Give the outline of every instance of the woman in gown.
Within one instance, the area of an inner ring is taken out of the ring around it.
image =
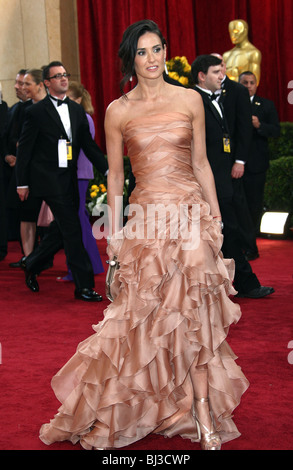
[[[234,267],[233,260],[224,260],[220,251],[222,242],[221,221],[213,177],[205,152],[204,112],[200,95],[193,90],[169,85],[163,78],[166,43],[156,24],[148,19],[133,24],[125,31],[119,50],[125,82],[134,76],[138,84],[127,94],[111,103],[106,111],[105,126],[109,166],[108,181],[108,200],[113,228],[118,226],[119,211],[115,202],[122,194],[124,181],[123,166],[123,143],[127,146],[136,183],[129,202],[138,209],[122,230],[112,236],[108,252],[110,257],[117,252],[120,265],[115,277],[116,297],[104,312],[104,320],[94,327],[95,333],[79,345],[75,354],[52,379],[52,388],[62,404],[53,420],[41,427],[39,438],[48,445],[56,441],[69,440],[73,443],[79,442],[86,449],[113,449],[126,446],[153,432],[171,437],[177,435],[200,442],[202,450],[219,450],[222,444],[241,435],[232,419],[232,414],[248,384],[226,339],[230,325],[240,319],[240,307],[229,299],[229,294],[236,294],[231,284]],[[177,218],[173,207],[185,214],[185,226],[189,232],[196,226],[200,234],[190,241],[183,230],[174,230],[173,220]],[[153,220],[148,209],[157,204],[162,208],[171,208],[169,216],[158,210],[156,236],[145,233],[152,227]]]

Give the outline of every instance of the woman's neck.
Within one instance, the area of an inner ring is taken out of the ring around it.
[[[139,80],[139,82],[136,88],[136,92],[140,99],[144,101],[154,102],[162,97],[166,95],[166,83],[163,78],[163,76],[159,77],[161,78],[151,80],[149,79],[145,80],[143,79]]]
[[[32,100],[34,104],[40,101],[45,98],[47,94],[45,90],[43,90],[37,94]]]

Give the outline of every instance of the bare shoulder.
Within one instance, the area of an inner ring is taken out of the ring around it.
[[[189,89],[186,89],[186,98],[188,102],[192,102],[192,104],[201,104],[202,100],[201,95],[195,90],[191,88],[187,88]]]
[[[106,110],[105,120],[106,124],[108,123],[122,130],[129,119],[130,119],[133,112],[133,103],[131,99],[130,100],[127,94],[115,100],[110,103]]]
[[[122,97],[111,102],[108,106],[106,110],[105,118],[106,122],[108,122],[114,124],[116,123],[116,125],[120,123],[121,116],[125,111],[125,106],[122,100]]]
[[[201,95],[195,90],[191,88],[182,88],[178,94],[178,97],[180,101],[180,107],[183,107],[185,110],[185,114],[189,114],[192,119],[202,112],[203,104]]]

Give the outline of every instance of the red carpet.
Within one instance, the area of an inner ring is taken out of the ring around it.
[[[106,300],[99,304],[89,304],[73,299],[74,284],[56,283],[56,277],[65,274],[65,258],[62,251],[55,257],[54,266],[39,277],[40,292],[35,294],[29,291],[24,283],[24,273],[20,270],[11,268],[7,265],[21,256],[17,242],[10,242],[8,257],[0,263],[0,310],[1,314],[0,339],[1,346],[0,377],[0,450],[81,450],[80,444],[61,443],[47,447],[38,438],[38,432],[41,425],[53,417],[59,405],[50,387],[51,378],[73,354],[78,343],[93,333],[91,326],[101,320],[103,309],[109,304]],[[292,316],[293,290],[292,275],[293,241],[259,240],[260,258],[251,263],[262,284],[274,286],[276,291],[271,297],[256,300],[239,299],[243,314],[239,324],[231,327],[228,341],[239,358],[238,362],[251,384],[235,414],[235,421],[241,433],[241,437],[222,446],[226,450],[293,450],[292,402],[293,396],[293,365],[288,362],[288,343],[293,340]],[[153,434],[143,440],[129,447],[128,450],[199,450],[199,445],[178,437],[167,439]],[[105,275],[98,275],[96,279],[96,290],[100,293],[104,292]],[[106,257],[104,243],[99,242],[99,248],[104,261]]]

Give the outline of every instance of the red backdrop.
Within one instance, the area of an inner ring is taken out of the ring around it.
[[[148,18],[157,22],[167,40],[168,48],[168,58],[185,55],[191,65],[197,55],[215,52],[223,53],[233,47],[228,31],[228,23],[234,19],[242,19],[247,21],[249,26],[249,40],[262,52],[261,79],[258,93],[274,101],[281,121],[293,121],[293,105],[287,100],[290,90],[288,86],[293,77],[293,0],[287,0],[85,0],[77,0],[78,16],[81,81],[91,94],[95,110],[95,119],[97,135],[96,139],[105,152],[103,121],[106,107],[114,99],[119,97],[120,66],[117,55],[123,32],[129,24],[141,19]]]

